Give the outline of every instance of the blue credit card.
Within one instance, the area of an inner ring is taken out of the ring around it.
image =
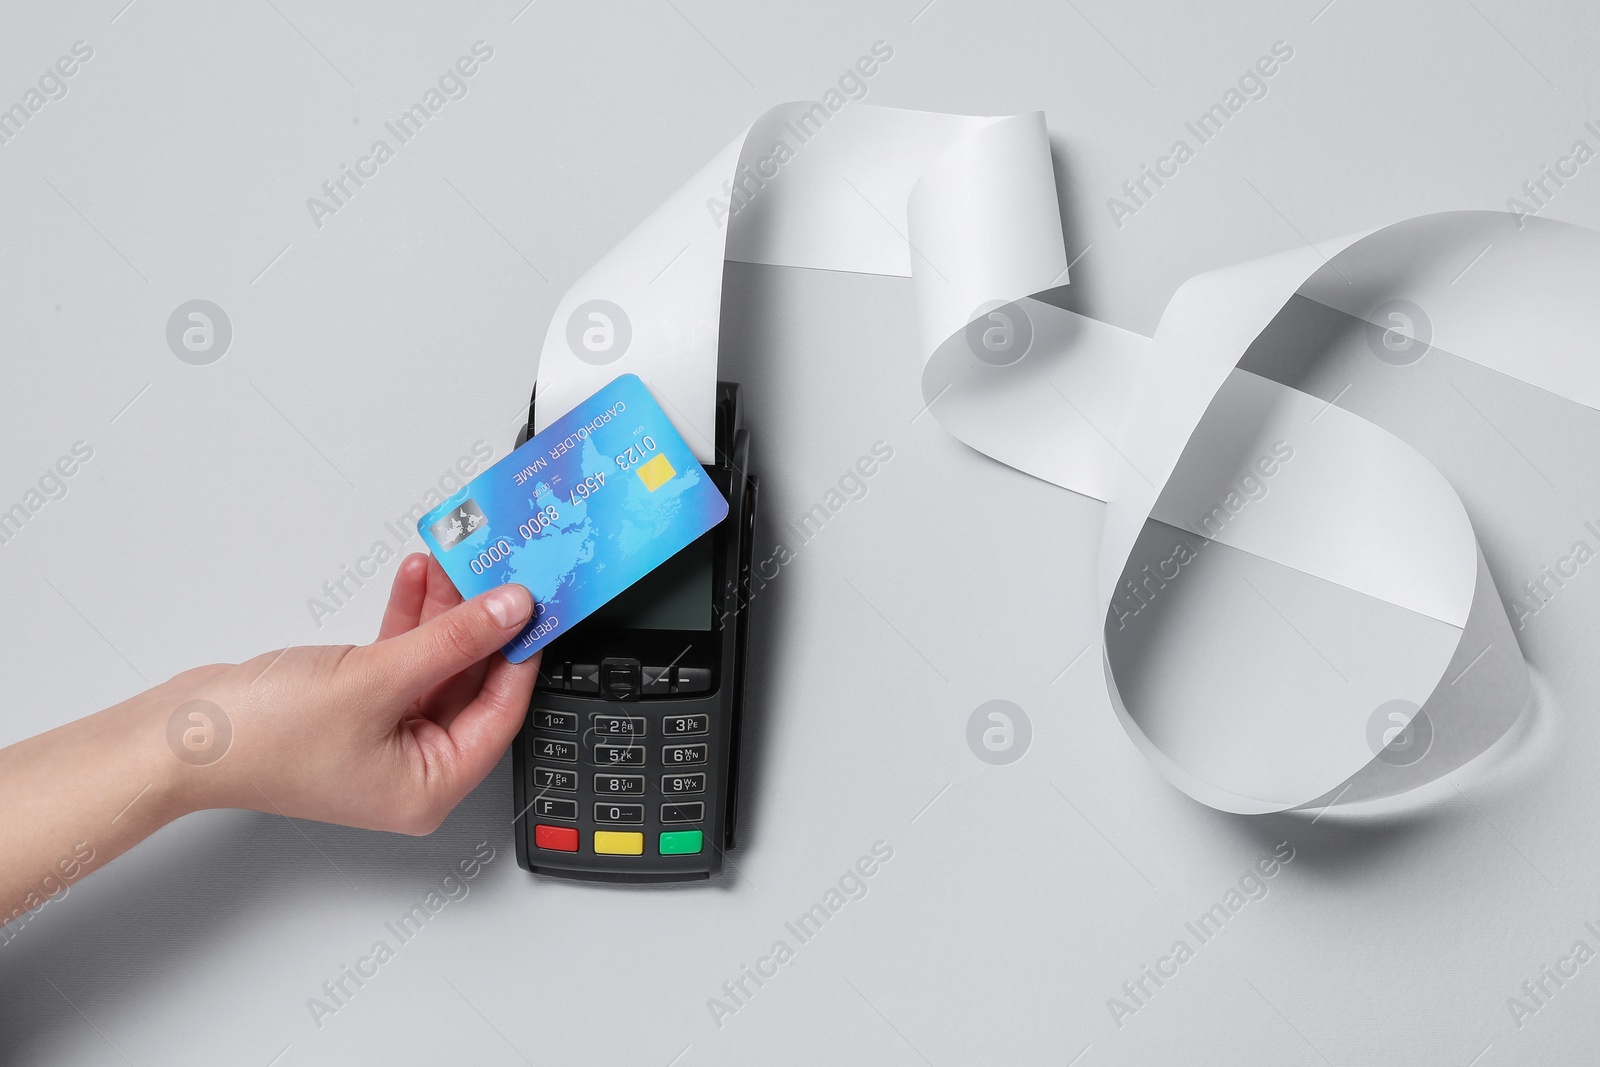
[[[729,505],[638,376],[621,375],[418,520],[419,533],[463,597],[469,598],[510,581],[528,587],[536,603],[534,618],[503,651],[510,662],[521,663],[726,518]]]

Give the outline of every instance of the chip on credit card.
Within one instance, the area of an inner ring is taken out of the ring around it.
[[[639,377],[625,373],[491,467],[418,521],[419,532],[463,598],[470,598],[509,581],[526,586],[535,600],[535,616],[503,651],[510,662],[521,663],[726,518],[729,505]]]

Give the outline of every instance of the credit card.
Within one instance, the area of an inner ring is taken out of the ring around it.
[[[508,661],[521,663],[726,518],[729,505],[639,377],[627,373],[615,379],[418,520],[418,532],[465,599],[511,581],[528,587],[537,606],[530,624],[503,648]]]

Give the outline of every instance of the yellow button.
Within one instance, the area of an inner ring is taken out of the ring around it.
[[[636,473],[649,491],[653,492],[674,477],[676,472],[665,455],[657,455],[637,469]]]
[[[643,855],[644,834],[640,832],[596,831],[594,835],[594,850],[597,855]]]

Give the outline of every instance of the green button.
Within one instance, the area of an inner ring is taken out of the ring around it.
[[[689,855],[701,853],[703,845],[703,835],[701,830],[661,831],[659,838],[659,851],[661,855]]]

